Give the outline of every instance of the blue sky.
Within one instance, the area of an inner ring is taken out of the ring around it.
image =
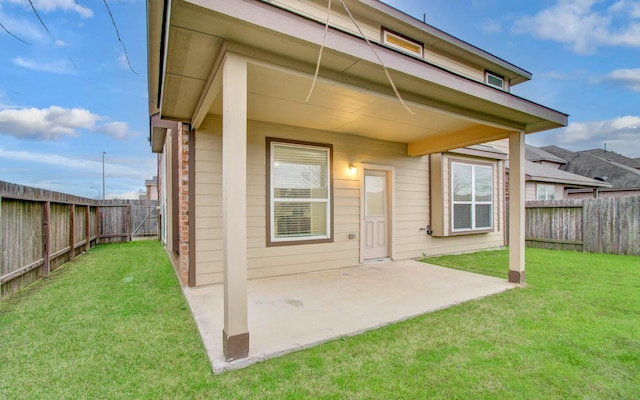
[[[156,159],[148,144],[148,113],[147,109],[145,4],[143,0],[108,0],[135,73],[127,65],[122,48],[103,2],[98,0],[32,0],[48,31],[41,24],[26,0],[0,0],[0,24],[29,45],[17,40],[0,27],[0,180],[90,197],[102,195],[102,156],[105,151],[106,197],[131,197],[144,188],[144,180],[156,175]],[[640,157],[640,1],[550,0],[386,0],[389,4],[421,20],[426,13],[426,22],[533,73],[533,80],[513,87],[513,93],[571,115],[568,128],[527,136],[527,142],[536,145],[554,144],[573,150],[602,148],[606,142],[608,149],[632,157]]]

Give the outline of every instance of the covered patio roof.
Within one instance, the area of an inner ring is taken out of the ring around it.
[[[231,369],[241,368],[260,361],[307,348],[341,337],[353,335],[430,312],[450,307],[460,303],[502,292],[520,286],[500,279],[408,260],[404,261],[368,264],[351,268],[252,280],[248,283],[248,320],[251,337],[251,350],[247,358],[229,362],[225,360],[222,347],[223,309],[223,284],[183,289],[196,321],[214,372],[218,373]]]
[[[396,86],[414,114],[406,110],[397,99],[376,56],[362,38],[336,28],[329,28],[318,81],[310,101],[306,102],[324,32],[324,26],[316,21],[260,1],[227,2],[218,0],[175,0],[168,3],[165,15],[161,2],[149,2],[150,114],[160,113],[161,118],[189,123],[197,129],[207,114],[222,114],[220,69],[226,53],[244,56],[248,64],[248,119],[292,125],[363,136],[408,144],[408,155],[417,156],[505,138],[515,131],[529,133],[567,125],[566,115],[454,73],[430,63],[374,43],[377,54],[388,68]]]

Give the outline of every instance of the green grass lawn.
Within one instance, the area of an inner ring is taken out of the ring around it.
[[[640,395],[640,257],[619,256],[527,249],[527,286],[400,323],[220,375],[213,375],[200,339],[167,258],[157,242],[135,242],[119,245],[101,245],[61,268],[50,277],[0,304],[0,399],[124,398],[129,399],[185,398],[206,399],[368,399],[479,398],[530,399],[553,398],[634,399]],[[505,278],[507,273],[507,251],[493,251],[474,254],[433,258],[428,262]]]

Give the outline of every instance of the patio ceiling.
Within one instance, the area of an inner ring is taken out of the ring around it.
[[[370,48],[359,38],[344,32],[330,30],[321,64],[320,77],[309,102],[304,102],[310,89],[324,27],[320,24],[261,2],[243,1],[230,3],[213,0],[207,2],[204,8],[182,0],[171,2],[165,61],[160,63],[162,42],[154,39],[154,31],[161,37],[162,6],[154,3],[149,4],[149,44],[150,114],[160,113],[162,118],[190,123],[197,128],[206,113],[222,114],[219,69],[226,52],[242,55],[248,60],[248,119],[358,135],[408,144],[409,155],[427,154],[508,137],[510,133],[521,131],[528,133],[566,125],[565,115],[452,73],[435,66],[377,45],[378,53],[388,67],[397,87],[414,114],[406,110],[396,98],[384,72]]]

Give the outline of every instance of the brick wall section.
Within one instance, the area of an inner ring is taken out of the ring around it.
[[[178,208],[179,212],[178,216],[179,224],[179,253],[177,267],[178,275],[183,285],[188,285],[189,253],[189,151],[188,153],[189,145],[188,125],[182,124],[180,127],[178,142],[179,142],[178,157],[179,172],[178,175],[179,179],[178,190]]]

